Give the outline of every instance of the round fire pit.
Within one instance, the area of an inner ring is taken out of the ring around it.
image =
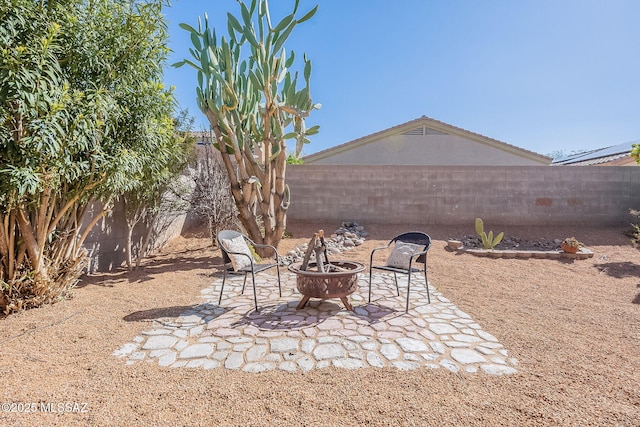
[[[357,290],[358,286],[357,274],[364,270],[365,266],[360,263],[352,261],[333,261],[329,264],[324,264],[325,272],[319,272],[315,270],[300,270],[301,263],[296,263],[289,266],[288,269],[297,275],[297,289],[304,296],[298,305],[297,309],[303,308],[307,303],[311,297],[323,299],[339,298],[348,310],[354,310],[349,302],[347,297]],[[317,268],[316,263],[309,263],[308,269]]]

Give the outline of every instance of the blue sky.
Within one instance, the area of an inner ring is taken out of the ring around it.
[[[319,3],[319,9],[314,18],[296,27],[285,47],[296,51],[298,59],[304,51],[313,62],[311,85],[313,101],[322,104],[322,109],[312,112],[306,126],[320,125],[320,133],[312,137],[303,154],[311,154],[417,118],[423,115],[542,154],[606,147],[640,139],[640,0],[300,0],[303,13]],[[188,58],[191,45],[187,32],[177,27],[182,21],[196,27],[198,17],[206,12],[219,34],[226,34],[226,13],[239,14],[236,0],[174,0],[172,7],[164,11],[169,24],[171,54],[169,64]],[[187,108],[196,119],[198,130],[209,125],[195,102],[196,73],[189,66],[177,69],[167,66],[164,81],[176,87],[175,93],[182,108]],[[270,11],[275,22],[290,12],[294,0],[270,0]]]

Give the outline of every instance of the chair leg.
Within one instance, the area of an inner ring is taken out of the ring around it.
[[[371,293],[372,283],[372,268],[370,265],[369,274],[369,285],[368,300],[369,304],[371,302],[371,298],[372,292]]]
[[[247,274],[245,271],[244,277],[242,289],[241,294],[244,294],[246,282],[248,272]],[[253,276],[253,271],[252,274]]]
[[[397,296],[400,296],[398,283],[397,280],[397,275],[395,271],[394,274],[394,279],[397,291]]]
[[[430,305],[430,299],[429,284],[427,278],[426,264],[425,266],[424,275],[426,291],[427,291],[428,302]]]
[[[411,272],[409,269],[408,275],[407,294],[406,309],[406,313],[408,313],[409,306],[410,290]]]
[[[220,306],[221,302],[224,286],[226,279],[226,265],[224,265],[223,268],[223,280],[220,293],[219,300],[219,304]]]
[[[257,293],[255,279],[255,275],[253,271],[252,272],[252,280],[254,295],[254,299],[255,309],[256,313],[258,310],[257,297]],[[245,277],[246,279],[246,276]]]
[[[279,265],[278,264],[276,265],[277,271],[278,282],[279,290],[279,296],[282,297],[281,285],[281,281]]]

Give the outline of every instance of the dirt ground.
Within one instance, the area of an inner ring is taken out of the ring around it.
[[[441,293],[474,318],[484,330],[494,335],[519,362],[517,375],[455,374],[445,369],[396,370],[392,369],[325,369],[302,373],[271,371],[257,374],[215,369],[163,368],[152,362],[129,365],[111,353],[151,326],[154,318],[176,315],[199,303],[200,290],[209,286],[220,262],[219,252],[210,247],[208,238],[196,235],[176,239],[138,271],[105,273],[83,278],[72,299],[0,319],[0,426],[76,425],[203,426],[348,426],[505,425],[640,426],[640,252],[632,247],[622,228],[490,228],[527,239],[562,239],[574,235],[596,253],[589,260],[493,259],[445,251],[446,239],[474,232],[472,228],[363,224],[370,235],[364,244],[343,256],[367,263],[370,250],[399,233],[415,229],[429,233],[435,239],[428,258],[429,278]],[[281,253],[308,240],[314,230],[322,228],[329,233],[341,224],[290,225],[293,237],[282,242]],[[33,412],[6,412],[6,402],[11,409]]]

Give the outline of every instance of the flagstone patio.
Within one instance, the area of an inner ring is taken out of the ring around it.
[[[202,302],[179,316],[155,319],[153,328],[142,332],[113,353],[130,364],[143,362],[156,363],[162,366],[212,369],[219,368],[257,372],[269,370],[306,371],[332,366],[340,368],[394,368],[406,370],[422,368],[444,368],[454,372],[509,374],[516,372],[517,360],[511,357],[498,339],[486,331],[466,313],[460,310],[430,283],[431,305],[427,301],[424,278],[413,277],[409,313],[404,313],[406,277],[399,277],[401,296],[396,296],[393,275],[378,273],[373,274],[373,295],[371,303],[367,302],[368,274],[359,274],[359,290],[350,296],[354,311],[347,311],[339,300],[311,300],[305,308],[297,310],[296,306],[302,297],[295,287],[296,275],[282,269],[282,298],[278,296],[277,284],[274,276],[262,275],[256,276],[259,310],[254,312],[253,295],[249,277],[246,291],[241,295],[243,276],[228,276],[222,302],[217,305],[222,278],[217,276],[211,285],[201,291]]]

